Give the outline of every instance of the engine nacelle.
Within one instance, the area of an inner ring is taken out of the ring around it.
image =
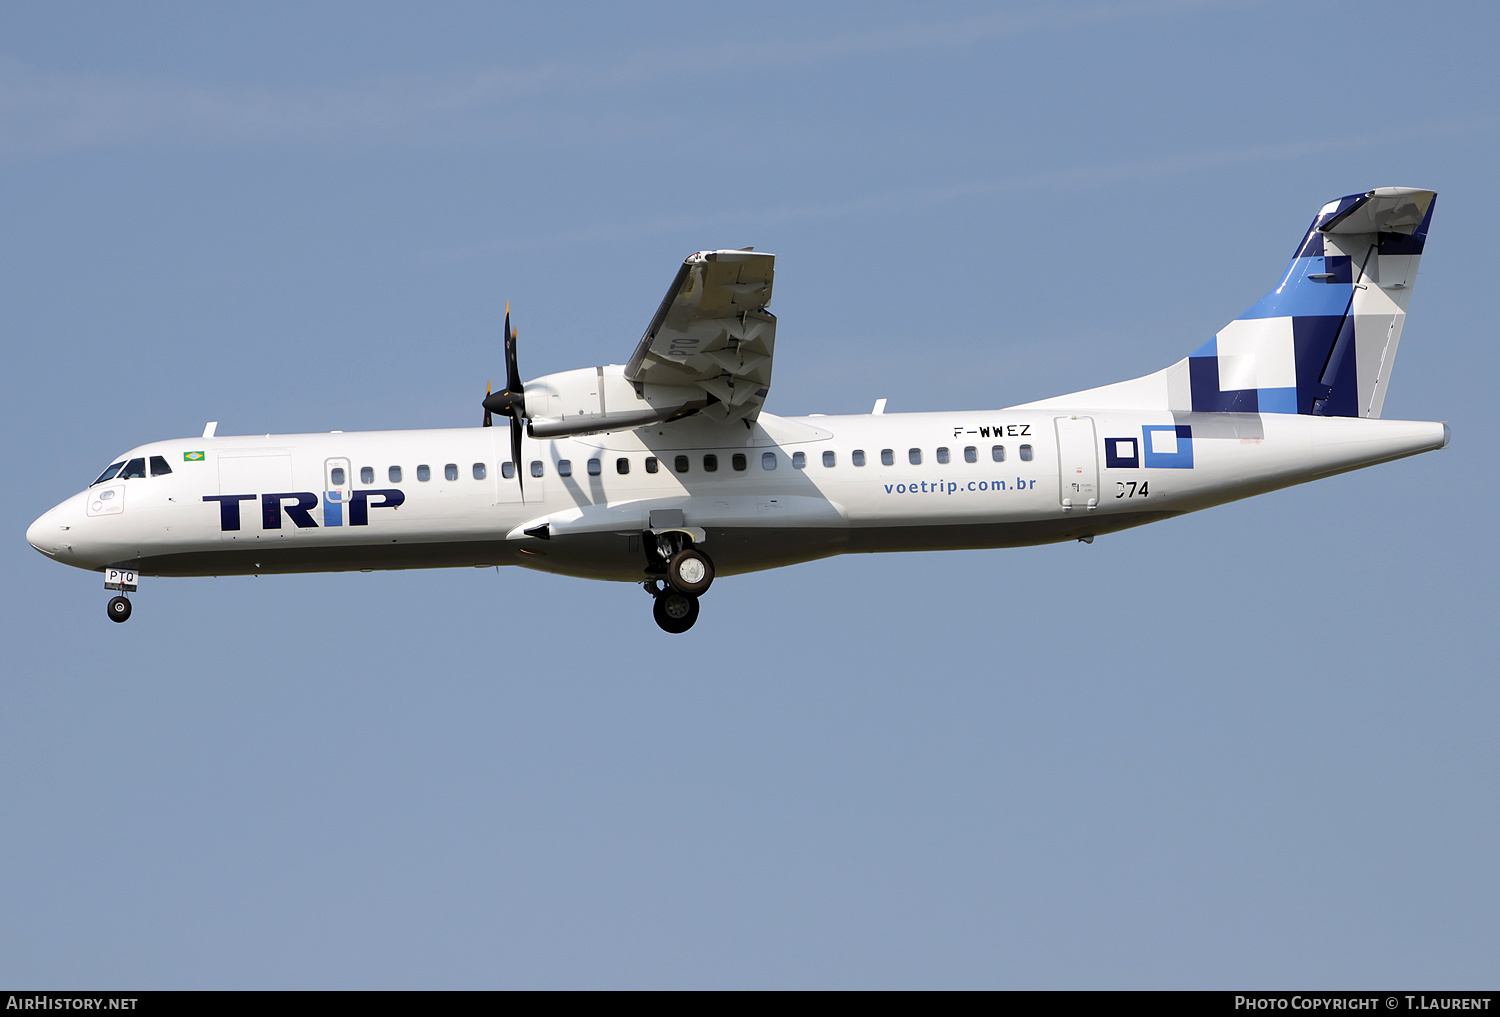
[[[624,378],[624,365],[606,365],[551,374],[527,383],[524,388],[526,412],[530,419],[529,434],[540,439],[632,429],[688,415],[706,406],[709,398],[705,390],[697,386],[673,386],[631,382]]]

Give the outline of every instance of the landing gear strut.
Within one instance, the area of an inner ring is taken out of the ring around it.
[[[700,613],[699,598],[712,584],[715,572],[711,559],[692,544],[692,537],[681,529],[657,532],[649,530],[643,534],[643,545],[646,549],[648,578],[643,585],[654,600],[653,616],[660,629],[675,634],[685,632],[693,626]]]

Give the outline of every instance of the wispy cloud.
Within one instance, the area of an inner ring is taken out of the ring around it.
[[[1221,149],[1090,167],[1053,170],[1001,179],[969,182],[940,187],[884,191],[833,202],[817,202],[768,208],[744,208],[697,216],[672,216],[602,227],[597,226],[422,253],[417,261],[440,262],[629,239],[686,231],[701,233],[748,226],[760,228],[779,223],[857,214],[882,209],[915,209],[955,200],[981,198],[1012,192],[1031,192],[1042,189],[1073,190],[1133,182],[1157,181],[1222,166],[1268,163],[1331,153],[1411,143],[1426,138],[1476,135],[1500,129],[1500,117],[1424,125],[1395,131]]]
[[[525,120],[531,105],[546,97],[726,71],[759,71],[891,53],[956,49],[1028,33],[1069,30],[1125,21],[1245,7],[1258,0],[1145,0],[1068,8],[1049,7],[1025,13],[995,13],[965,19],[907,24],[797,41],[757,37],[752,46],[740,42],[639,52],[611,61],[560,61],[525,67],[495,67],[462,74],[386,76],[318,87],[259,87],[77,75],[42,70],[12,61],[0,62],[0,158],[16,160],[84,150],[144,144],[239,145],[322,142],[352,139],[399,140],[500,119]]]

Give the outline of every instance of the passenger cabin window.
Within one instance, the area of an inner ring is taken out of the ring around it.
[[[1032,461],[1033,457],[1033,447],[1028,444],[1024,444],[1019,447],[1021,461]]]
[[[399,466],[389,466],[388,473],[389,482],[394,483],[400,483],[402,479],[402,468]]]
[[[910,448],[908,455],[910,464],[915,465],[921,465],[922,461],[922,451],[918,448]]]
[[[616,459],[616,469],[618,474],[623,475],[629,474],[630,470],[630,462],[628,458],[623,457]]]
[[[964,450],[964,460],[968,463],[975,463],[978,461],[977,456],[977,448],[973,446],[967,446]]]
[[[645,469],[648,474],[656,474],[659,469],[659,460],[655,457],[647,457],[645,461]]]
[[[743,454],[737,453],[732,455],[732,466],[735,471],[745,471],[747,468],[747,457]]]
[[[1004,462],[1006,457],[1004,445],[994,445],[992,448],[992,460],[996,462]]]
[[[151,475],[153,477],[167,475],[173,471],[162,456],[153,456],[149,459]]]
[[[119,475],[119,479],[129,479],[144,478],[146,475],[146,460],[143,458],[137,458],[128,461],[124,468]]]
[[[487,476],[486,464],[481,462],[477,462],[472,465],[472,475],[474,480],[484,480]]]
[[[764,470],[772,471],[777,468],[777,455],[773,452],[765,452],[762,456],[762,465]]]
[[[110,465],[90,486],[94,486],[112,479],[122,470],[125,465],[124,460]]]
[[[674,467],[677,473],[684,474],[690,469],[689,457],[685,455],[677,455],[674,461]]]
[[[716,455],[712,454],[705,454],[703,460],[703,469],[707,472],[716,472],[718,469],[718,459]]]
[[[792,465],[794,469],[803,470],[806,466],[806,458],[805,453],[801,451],[793,452],[792,459]]]
[[[360,473],[360,477],[361,483],[368,485],[374,483],[374,471],[372,467],[366,466],[361,468]]]
[[[509,461],[501,462],[501,474],[504,479],[513,479],[516,473],[514,463]]]
[[[445,481],[454,481],[458,480],[459,472],[457,464],[451,463],[445,465],[444,470]]]
[[[597,458],[590,458],[587,463],[587,471],[589,476],[599,476],[602,472],[602,461]]]
[[[859,449],[852,451],[851,458],[852,465],[856,467],[862,467],[866,465],[866,458],[864,450]]]
[[[345,483],[345,470],[341,467],[333,467],[330,472],[330,481],[332,486],[337,487],[342,487]]]
[[[893,465],[894,461],[894,454],[892,449],[883,449],[881,452],[881,459],[882,465],[889,466]]]
[[[530,463],[530,474],[535,478],[542,478],[544,475],[544,466],[543,461],[535,460]]]
[[[834,451],[829,450],[822,453],[822,463],[825,468],[833,468],[836,464],[836,455]]]
[[[559,476],[564,477],[568,477],[572,475],[572,465],[570,460],[563,459],[558,461],[556,465],[556,469]]]
[[[948,448],[944,447],[939,447],[936,452],[936,459],[939,464],[948,464],[950,461],[950,452]]]
[[[419,482],[428,482],[431,478],[431,472],[430,467],[426,464],[419,464],[416,469],[416,477]]]

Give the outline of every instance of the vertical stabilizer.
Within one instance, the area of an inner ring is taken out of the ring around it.
[[[1435,191],[1387,186],[1327,203],[1316,215],[1277,286],[1183,361],[1150,376],[1027,405],[1159,409],[1188,412],[1282,413],[1369,418],[1380,417],[1435,202]]]
[[[1188,358],[1193,411],[1272,412],[1379,418],[1435,200],[1434,191],[1392,187],[1342,198],[1323,206],[1300,243],[1279,285]]]

